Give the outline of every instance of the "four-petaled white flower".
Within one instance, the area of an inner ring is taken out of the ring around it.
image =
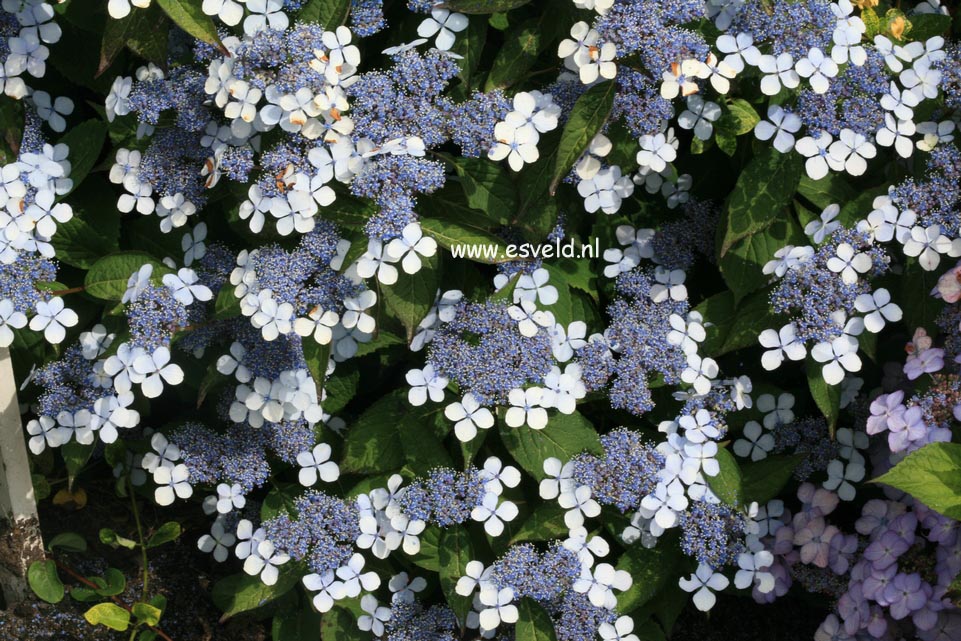
[[[148,398],[157,398],[163,391],[163,383],[165,382],[171,385],[178,385],[184,380],[184,373],[180,366],[170,362],[171,358],[169,349],[163,345],[155,349],[153,353],[141,353],[133,362],[133,369],[141,378],[140,384],[143,394]]]
[[[475,521],[484,523],[484,528],[488,535],[496,537],[503,533],[505,522],[510,522],[517,517],[519,510],[513,502],[505,500],[498,503],[498,495],[492,492],[488,492],[484,496],[480,505],[475,506],[471,513],[471,518]]]
[[[450,50],[455,42],[455,34],[466,29],[469,23],[467,16],[441,8],[433,8],[430,16],[422,21],[418,27],[417,34],[423,38],[429,38],[437,34],[435,42],[437,49],[444,51]]]
[[[488,408],[482,407],[477,399],[473,394],[469,392],[463,396],[462,401],[452,403],[446,406],[444,414],[447,418],[455,422],[455,434],[461,442],[469,442],[476,436],[478,428],[483,429],[488,429],[494,425],[494,417]]]
[[[405,226],[400,237],[391,240],[386,247],[386,253],[394,263],[399,261],[405,273],[414,274],[421,270],[422,264],[421,256],[430,257],[436,255],[437,244],[434,239],[423,234],[420,224],[413,222]]]
[[[857,342],[846,336],[841,336],[830,341],[817,343],[811,350],[812,357],[819,363],[824,363],[822,370],[822,376],[829,385],[837,385],[844,377],[845,371],[852,372],[860,371],[862,362],[857,354]]]
[[[325,443],[319,443],[310,451],[299,452],[296,459],[301,468],[298,474],[298,479],[301,484],[308,487],[314,485],[319,477],[324,482],[330,483],[338,479],[340,472],[338,465],[330,460],[331,452],[330,446]]]
[[[498,590],[494,585],[484,587],[480,592],[479,601],[484,608],[479,612],[479,622],[482,630],[493,631],[502,623],[515,623],[518,619],[519,615],[517,607],[513,605],[514,593],[512,589],[507,587]]]
[[[45,340],[52,344],[59,344],[66,338],[66,328],[75,326],[80,319],[73,310],[66,308],[63,299],[55,296],[46,301],[38,300],[35,304],[36,315],[30,319],[29,328],[34,331],[43,331]],[[14,318],[12,312],[8,318],[19,322],[19,317]]]
[[[873,266],[873,262],[870,256],[864,252],[857,252],[853,246],[847,242],[839,243],[835,251],[835,256],[830,257],[827,262],[828,269],[841,275],[842,280],[845,284],[852,285],[858,281],[858,275],[868,272]]]
[[[199,278],[195,271],[187,267],[179,269],[177,274],[167,274],[163,276],[162,282],[170,291],[172,296],[184,306],[189,306],[195,299],[199,301],[210,301],[213,296],[212,291],[205,285],[199,283]]]
[[[887,289],[881,288],[874,292],[859,295],[855,300],[855,308],[860,312],[866,314],[864,318],[864,326],[869,332],[876,333],[882,330],[886,322],[896,322],[902,319],[902,309],[892,301],[890,293]]]
[[[279,577],[279,566],[287,563],[290,559],[289,555],[276,549],[274,543],[268,540],[263,540],[257,545],[255,550],[245,560],[243,568],[248,575],[255,576],[259,574],[262,582],[267,586],[275,585]]]
[[[229,549],[233,546],[236,541],[236,537],[234,533],[225,531],[222,518],[218,517],[214,522],[211,527],[210,533],[202,535],[198,540],[198,549],[206,553],[212,553],[214,558],[217,562],[222,563],[227,560],[229,553]]]
[[[178,464],[172,467],[160,466],[153,473],[154,482],[159,486],[155,489],[155,500],[158,505],[165,506],[171,505],[177,496],[183,500],[193,495],[193,487],[188,483],[189,471],[185,464]]]
[[[775,440],[773,435],[764,431],[760,423],[756,421],[749,421],[744,425],[743,438],[738,439],[734,442],[733,447],[734,452],[739,456],[744,457],[750,457],[752,461],[758,461],[764,459],[775,448]]]
[[[504,418],[507,425],[511,427],[519,427],[526,424],[533,429],[541,430],[548,424],[548,415],[546,410],[541,404],[545,390],[539,387],[531,387],[526,389],[514,388],[508,394],[508,401],[511,405],[506,411]]]
[[[723,574],[717,573],[707,564],[701,563],[694,574],[689,578],[681,578],[678,585],[687,592],[694,592],[693,602],[699,611],[709,611],[717,601],[713,591],[719,591],[724,589],[729,585],[729,581]]]

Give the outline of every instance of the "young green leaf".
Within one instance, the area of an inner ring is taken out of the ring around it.
[[[469,534],[462,526],[455,525],[442,531],[438,547],[439,553],[439,571],[441,587],[448,602],[458,619],[463,623],[471,607],[471,599],[457,594],[455,590],[456,584],[460,577],[466,576],[466,565],[475,558]]]
[[[202,11],[200,4],[194,0],[156,0],[158,4],[174,23],[193,37],[216,46],[223,52],[227,52],[220,39],[216,27],[211,18]]]
[[[517,605],[518,613],[518,619],[515,626],[515,641],[557,641],[553,621],[543,607],[531,598],[527,597],[520,600]]]
[[[48,549],[53,550],[59,550],[76,553],[83,552],[87,549],[87,545],[85,539],[79,534],[72,532],[63,532],[53,537],[47,544]]]
[[[545,429],[535,430],[527,427],[513,428],[502,425],[500,431],[502,441],[516,462],[539,481],[546,477],[543,468],[544,459],[555,457],[565,462],[582,452],[601,453],[600,441],[591,423],[578,412],[569,415],[559,414],[551,416]]]
[[[179,537],[182,531],[180,524],[174,521],[168,521],[158,528],[150,537],[145,544],[147,548],[153,548],[175,540]]]
[[[882,483],[907,493],[928,507],[952,519],[961,520],[961,444],[937,442],[928,444],[911,453],[886,473],[872,480],[873,483]]]
[[[113,603],[101,603],[90,608],[84,614],[84,618],[92,625],[102,625],[110,629],[118,631],[125,631],[129,628],[131,614],[130,612]]]
[[[59,603],[64,597],[64,586],[58,575],[55,561],[47,559],[48,560],[34,561],[28,568],[27,577],[29,586],[39,598],[49,603]]]
[[[608,80],[593,86],[579,97],[564,128],[560,142],[552,180],[549,192],[553,197],[559,183],[571,170],[598,132],[599,133],[609,117],[612,108],[617,86],[614,81]]]

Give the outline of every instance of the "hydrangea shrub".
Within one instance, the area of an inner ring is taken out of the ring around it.
[[[2,150],[0,173],[0,348],[11,349],[24,403],[26,438],[38,470],[64,465],[71,493],[86,475],[113,473],[118,494],[169,508],[173,521],[147,541],[101,531],[103,543],[141,549],[145,551],[181,535],[176,514],[205,515],[205,531],[186,530],[224,569],[211,595],[227,617],[273,606],[275,640],[305,625],[327,639],[484,639],[634,641],[668,636],[680,607],[710,612],[722,591],[764,604],[810,592],[830,610],[815,639],[960,639],[961,399],[961,195],[959,18],[936,0],[909,6],[871,0],[407,0],[110,0],[105,3],[2,0],[0,19]],[[161,639],[163,600],[117,603],[109,576],[85,584],[89,622]],[[31,586],[49,602],[65,597],[58,565],[46,560],[31,568]],[[55,555],[83,547],[69,536],[50,543]]]

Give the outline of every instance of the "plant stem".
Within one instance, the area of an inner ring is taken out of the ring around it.
[[[136,525],[139,545],[141,552],[143,578],[142,581],[142,599],[146,601],[149,579],[149,572],[147,554],[147,549],[144,541],[142,527],[133,486],[128,476],[127,483],[128,489],[131,499],[131,504]]]
[[[96,590],[100,587],[87,579],[59,560],[53,559],[59,569],[63,571],[75,580],[89,588]],[[162,639],[166,641],[173,641],[164,631],[157,627],[145,623],[146,627],[153,631]],[[131,607],[126,604],[114,595],[110,600],[120,607],[132,613]]]
[[[79,286],[63,290],[53,291],[49,293],[54,296],[61,296],[80,292],[85,291],[85,286]]]

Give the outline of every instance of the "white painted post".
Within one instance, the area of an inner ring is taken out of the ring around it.
[[[32,561],[44,558],[44,553],[26,446],[17,397],[17,391],[9,350],[0,347],[0,588],[8,608],[20,602],[29,595],[29,587],[26,581],[27,569]]]

